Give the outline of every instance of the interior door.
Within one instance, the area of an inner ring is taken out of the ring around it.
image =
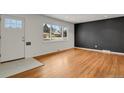
[[[12,16],[6,15],[2,15],[1,18],[2,19],[1,22],[1,62],[13,60],[21,58],[24,58],[24,46],[25,42],[24,37],[24,19],[19,17]]]

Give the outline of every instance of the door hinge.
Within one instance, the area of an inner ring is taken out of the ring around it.
[[[1,40],[1,35],[0,38]]]
[[[1,58],[1,53],[0,56]]]

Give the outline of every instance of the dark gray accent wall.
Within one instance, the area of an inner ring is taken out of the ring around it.
[[[116,18],[103,20],[91,22],[76,24],[75,25],[75,47],[79,47],[95,49],[104,50],[108,50],[116,52],[123,52],[124,54],[124,17],[119,17],[121,18]]]

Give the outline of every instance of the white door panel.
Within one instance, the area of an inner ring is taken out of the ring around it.
[[[24,42],[25,44],[24,39],[24,20],[25,19],[11,16],[2,16],[2,24],[1,29],[2,27],[1,34],[1,62],[12,60],[18,59],[19,58],[23,58],[24,56]],[[9,25],[10,24],[13,23],[12,21],[14,20],[14,24],[9,26],[5,26],[7,25],[5,22],[6,19],[9,19],[10,21]],[[19,27],[16,25],[18,22],[18,21],[22,22],[22,23],[21,27]],[[14,27],[11,27],[12,26]]]

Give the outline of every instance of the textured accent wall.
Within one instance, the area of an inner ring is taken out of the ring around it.
[[[75,25],[75,47],[79,47],[95,49],[104,50],[108,50],[116,52],[123,52],[124,54],[124,17],[118,17],[120,18],[115,18],[103,20],[91,22],[76,24]]]

